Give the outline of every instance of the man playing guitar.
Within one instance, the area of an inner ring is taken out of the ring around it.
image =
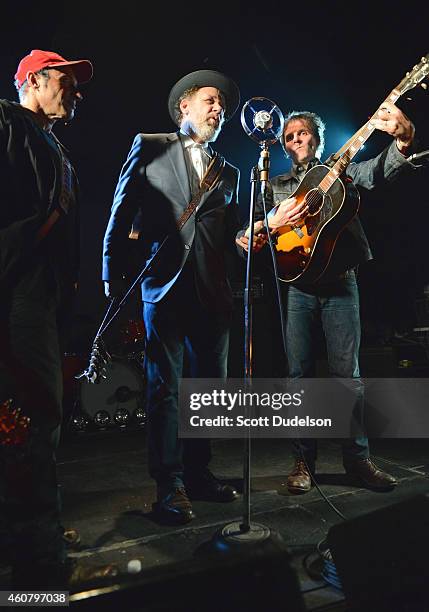
[[[359,352],[361,330],[356,269],[358,264],[372,259],[368,242],[360,222],[356,215],[357,206],[350,221],[339,232],[339,236],[326,241],[332,251],[317,272],[307,273],[307,268],[299,269],[282,280],[290,281],[287,302],[286,347],[290,378],[314,377],[316,363],[315,340],[315,324],[322,326],[326,342],[330,376],[357,379],[356,409],[363,410],[363,385],[360,381]],[[302,238],[305,230],[311,235],[311,216],[315,217],[321,208],[311,211],[312,197],[299,197],[299,187],[304,178],[318,168],[330,169],[320,165],[320,157],[323,151],[325,125],[319,116],[311,112],[291,112],[286,118],[282,143],[285,152],[292,162],[291,171],[272,178],[266,197],[268,226],[273,234],[284,228],[295,238]],[[371,160],[348,164],[342,177],[345,192],[357,185],[369,189],[392,179],[409,164],[406,157],[412,150],[415,131],[414,125],[395,104],[387,99],[371,119],[370,130],[379,129],[393,136],[394,142],[376,157]],[[397,483],[395,478],[376,467],[369,457],[368,438],[361,438],[343,440],[343,462],[346,472],[359,480],[361,484],[375,490],[392,489]],[[302,439],[293,443],[295,465],[287,480],[288,491],[295,494],[308,492],[312,485],[311,473],[315,470],[317,452],[316,439]],[[256,209],[255,221],[256,252],[267,243],[263,205],[259,199]],[[249,230],[237,233],[237,244],[247,251]],[[294,263],[292,249],[285,260]],[[363,128],[355,136],[361,140],[361,135]]]

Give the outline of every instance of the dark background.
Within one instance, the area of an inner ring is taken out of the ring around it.
[[[90,335],[102,315],[105,304],[100,278],[102,241],[117,178],[136,132],[166,132],[175,130],[167,111],[167,99],[170,88],[184,73],[203,68],[220,69],[235,79],[241,88],[242,104],[253,96],[265,96],[275,101],[285,113],[294,110],[314,110],[327,122],[325,157],[338,149],[361,126],[412,66],[429,50],[427,23],[422,3],[352,2],[228,2],[172,3],[129,1],[125,3],[60,2],[7,2],[2,11],[0,45],[0,98],[17,99],[12,80],[19,60],[33,48],[52,49],[71,59],[90,58],[96,74],[91,82],[81,88],[84,98],[73,124],[55,127],[55,132],[68,148],[80,180],[82,191],[82,273],[77,311],[81,334]],[[362,194],[361,216],[376,259],[360,270],[364,339],[387,337],[394,332],[410,329],[416,324],[415,304],[429,284],[429,269],[427,261],[428,169],[405,174],[394,186]],[[249,175],[259,153],[257,145],[247,137],[241,126],[239,111],[220,135],[215,147],[241,170],[241,213],[244,222],[249,208]],[[419,135],[427,142],[429,96],[419,87],[400,99],[399,104],[416,123]],[[391,140],[387,135],[375,133],[355,160],[376,156]],[[288,164],[278,143],[271,148],[271,177],[285,170]],[[242,269],[232,265],[231,276],[241,281]]]

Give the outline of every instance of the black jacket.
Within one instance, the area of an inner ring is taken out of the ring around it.
[[[29,263],[38,259],[51,270],[53,276],[58,283],[71,285],[76,281],[79,255],[78,243],[77,182],[73,172],[74,205],[67,216],[62,216],[39,246],[35,245],[38,230],[57,206],[62,184],[62,160],[58,145],[54,138],[37,124],[34,113],[16,103],[0,99],[0,288],[9,289],[18,282]]]

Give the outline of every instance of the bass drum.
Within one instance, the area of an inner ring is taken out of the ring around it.
[[[100,428],[111,426],[126,426],[133,422],[141,424],[145,421],[144,398],[144,382],[143,371],[135,363],[123,358],[114,357],[106,366],[106,378],[99,383],[91,383],[82,379],[80,390],[80,405],[82,413],[88,418],[90,423]]]

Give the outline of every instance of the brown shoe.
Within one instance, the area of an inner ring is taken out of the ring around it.
[[[78,547],[81,541],[80,535],[78,531],[75,529],[72,528],[68,529],[64,529],[63,536],[62,536],[65,543],[68,548],[73,548]]]
[[[63,562],[47,564],[31,563],[33,564],[20,564],[12,568],[11,585],[14,590],[23,590],[28,589],[35,590],[43,588],[69,590],[75,590],[83,586],[87,587],[91,585],[96,585],[118,575],[119,571],[116,565],[84,565],[74,559],[68,558]]]
[[[119,572],[117,566],[112,564],[102,565],[83,565],[80,563],[74,563],[67,581],[67,586],[71,589],[84,585],[88,585],[92,583],[97,583],[106,579],[117,576]]]
[[[293,469],[288,476],[287,481],[287,488],[290,493],[295,494],[301,494],[309,492],[311,490],[312,482],[310,474],[306,464],[303,459],[295,459],[295,465]]]
[[[179,487],[166,490],[158,488],[158,501],[151,506],[155,516],[160,522],[171,525],[186,524],[195,518],[191,503],[184,488]]]
[[[393,489],[399,482],[391,475],[381,470],[373,463],[371,459],[367,458],[365,459],[356,459],[345,464],[344,465],[346,473],[350,476],[358,481],[366,487],[370,489],[380,491]]]

